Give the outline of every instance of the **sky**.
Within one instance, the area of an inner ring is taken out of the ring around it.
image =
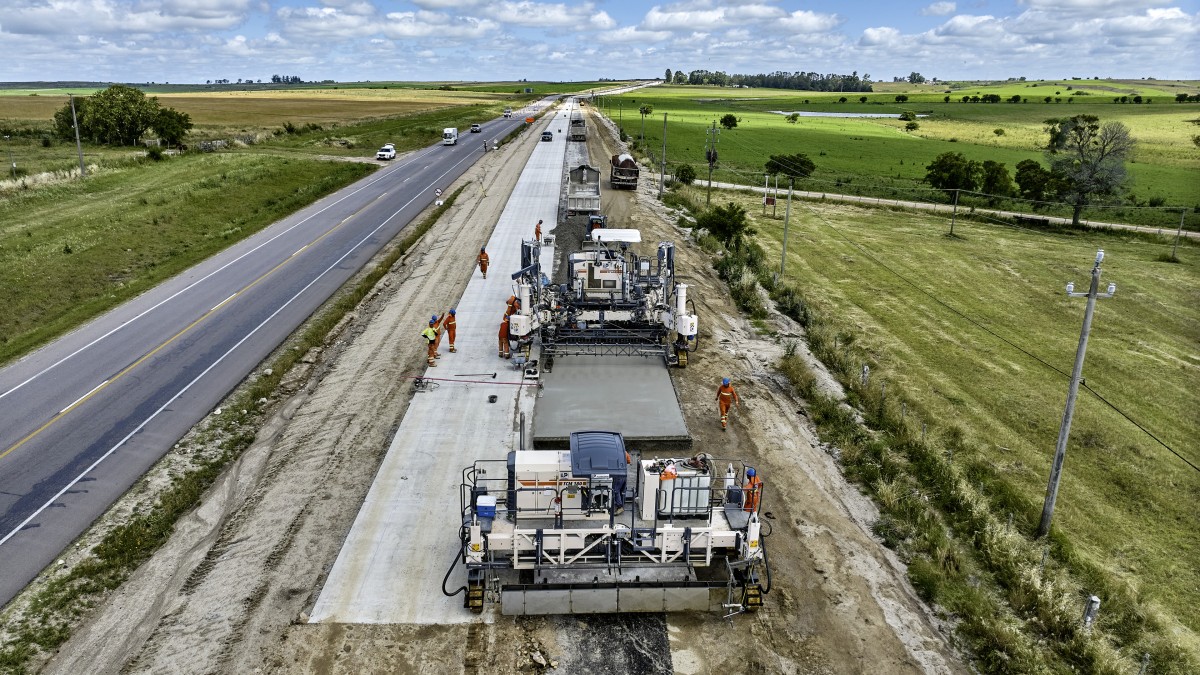
[[[565,81],[662,77],[665,70],[722,70],[730,74],[807,71],[867,75],[878,82],[915,72],[938,79],[1061,79],[1072,77],[1200,79],[1200,0],[984,0],[913,2],[902,0],[689,0],[661,3],[633,0],[95,0],[4,0],[0,7],[0,81],[70,81],[203,83],[208,80],[269,80],[274,74],[296,76],[308,81],[490,81],[519,79]]]

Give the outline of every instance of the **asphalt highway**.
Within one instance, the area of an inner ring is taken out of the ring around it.
[[[480,135],[462,131],[458,145],[423,148],[286,218],[7,367],[0,369],[0,571],[0,605],[6,604],[55,558],[328,298],[482,155],[482,141],[501,138],[523,123],[529,108],[484,124]]]

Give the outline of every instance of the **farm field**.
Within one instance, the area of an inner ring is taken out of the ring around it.
[[[1086,560],[1111,572],[1143,600],[1185,626],[1175,635],[1195,655],[1200,654],[1200,570],[1188,562],[1200,556],[1200,529],[1195,506],[1200,497],[1200,474],[1151,437],[1200,465],[1200,392],[1194,384],[1200,380],[1200,248],[1189,242],[1180,249],[1181,264],[1160,262],[1165,246],[1142,237],[1099,232],[1044,233],[977,222],[960,223],[956,238],[947,237],[944,216],[796,201],[792,206],[785,280],[796,284],[814,307],[837,325],[842,342],[854,343],[873,359],[871,381],[886,381],[889,394],[909,401],[909,415],[929,423],[929,435],[941,438],[954,426],[966,433],[968,454],[953,461],[962,466],[980,466],[1016,490],[1025,503],[1014,514],[1014,527],[1030,536],[1038,522],[1084,310],[1084,300],[1064,297],[1067,280],[1086,287],[1097,248],[1106,252],[1101,283],[1116,282],[1117,296],[1098,302],[1084,369],[1086,385],[1150,432],[1144,432],[1087,390],[1080,390],[1054,522]],[[721,192],[718,204],[732,199],[746,208],[769,259],[778,264],[782,246],[782,207],[778,219],[763,216],[756,196]],[[702,188],[686,188],[691,200],[703,202]]]
[[[1132,178],[1130,194],[1137,201],[1086,208],[1085,218],[1173,227],[1179,224],[1180,210],[1187,209],[1185,228],[1200,230],[1200,161],[1190,137],[1200,129],[1189,121],[1200,117],[1200,104],[1175,104],[1172,98],[1146,105],[1098,103],[1023,104],[944,103],[941,96],[910,94],[910,101],[898,105],[894,93],[829,93],[671,85],[601,99],[602,109],[634,139],[643,133],[638,108],[648,103],[654,110],[645,123],[646,142],[639,152],[657,166],[662,153],[662,113],[668,113],[667,170],[689,162],[703,180],[708,175],[704,156],[706,129],[728,112],[740,118],[736,129],[721,129],[717,147],[719,160],[714,180],[762,185],[765,159],[771,154],[804,152],[817,164],[816,173],[796,183],[797,189],[945,201],[945,196],[922,182],[928,163],[942,152],[960,152],[971,159],[1000,161],[1012,172],[1023,159],[1043,160],[1039,146],[1045,143],[1044,119],[1085,113],[1126,124],[1138,142],[1134,160],[1128,167]],[[916,132],[905,132],[903,121],[892,118],[801,117],[795,125],[773,111],[832,113],[898,114],[908,109],[923,115]],[[999,200],[1005,208],[1031,209],[1022,199]]]
[[[499,116],[504,107],[521,105],[531,98],[475,92],[400,89],[323,89],[299,90],[231,91],[189,94],[157,94],[162,105],[187,113],[195,124],[187,143],[221,139],[253,144],[259,150],[283,149],[310,154],[371,157],[382,142],[394,142],[400,151],[435,143],[445,126],[462,126]],[[65,96],[26,96],[0,95],[0,126],[16,133],[7,146],[20,170],[26,175],[77,167],[75,144],[52,137],[48,148],[41,139],[51,134],[53,113],[67,103]],[[127,157],[140,152],[131,148],[85,145],[84,152],[88,162]],[[294,133],[284,133],[284,125],[291,125]]]
[[[373,171],[372,165],[232,153],[187,155],[161,162],[134,160],[105,167],[85,182],[73,181],[10,195],[0,201],[0,297],[6,298],[6,310],[0,318],[0,362],[6,362],[112,307],[315,200]]]

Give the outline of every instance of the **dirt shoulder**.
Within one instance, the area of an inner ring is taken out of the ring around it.
[[[256,442],[163,548],[105,603],[47,667],[47,672],[144,672],[487,673],[542,672],[532,659],[535,651],[566,673],[582,649],[604,656],[603,646],[580,635],[637,636],[618,618],[563,617],[514,619],[454,626],[311,625],[304,622],[364,498],[392,434],[412,395],[406,376],[421,366],[421,346],[413,337],[425,316],[452,305],[466,286],[474,261],[460,252],[474,250],[487,239],[537,137],[527,135],[484,160],[461,179],[469,184],[452,210],[392,271],[328,346],[290,386],[294,390]],[[621,662],[625,672],[934,672],[967,673],[905,581],[903,566],[868,533],[875,514],[872,504],[842,479],[835,463],[812,438],[802,405],[772,368],[788,339],[798,339],[801,330],[782,315],[769,320],[771,335],[757,333],[732,305],[706,254],[691,245],[654,197],[648,180],[637,192],[606,191],[605,206],[614,227],[637,226],[648,242],[676,241],[680,274],[687,279],[702,322],[700,349],[687,368],[672,373],[696,450],[741,457],[758,466],[767,483],[764,506],[773,531],[767,541],[773,573],[766,609],[726,622],[715,616],[672,615],[665,619],[671,659],[664,660],[661,645],[645,644],[644,657]],[[713,393],[722,375],[732,377],[744,402],[727,432],[720,432]],[[615,140],[606,136],[591,141],[593,156],[605,159],[614,152]],[[440,589],[412,588],[413,602]]]

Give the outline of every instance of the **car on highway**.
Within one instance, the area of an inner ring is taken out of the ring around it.
[[[470,133],[479,133],[483,130],[482,129],[480,124],[472,124],[470,128]]]
[[[396,155],[396,152],[393,144],[389,143],[381,147],[376,154],[376,159],[385,161],[394,159]]]
[[[548,131],[543,131],[541,138],[542,141],[553,141],[554,137],[552,132]]]

